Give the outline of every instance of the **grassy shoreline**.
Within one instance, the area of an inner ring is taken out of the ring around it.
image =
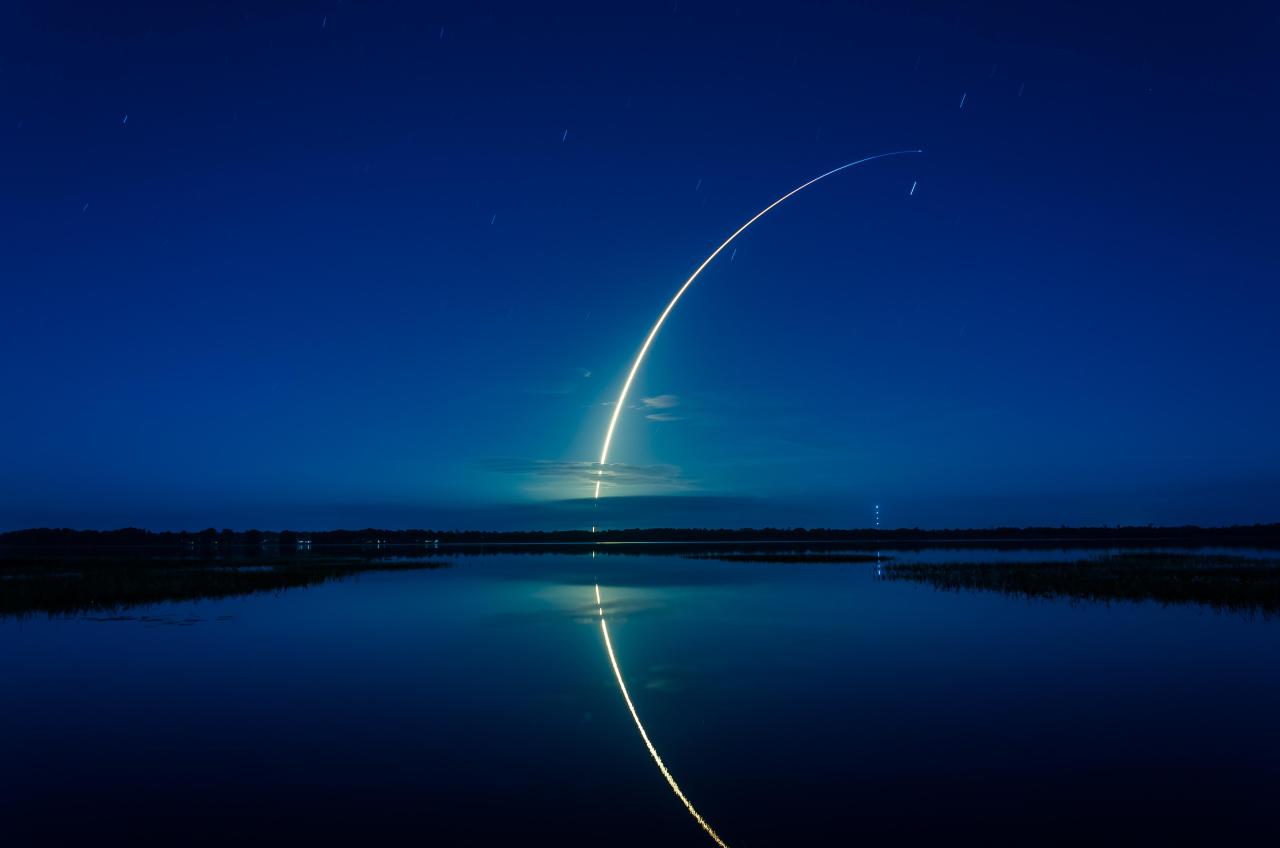
[[[153,560],[122,562],[51,562],[10,565],[0,570],[0,619],[45,614],[51,617],[92,613],[117,613],[123,610],[165,602],[207,600],[281,591],[349,579],[364,573],[442,568],[450,564],[442,560],[373,560],[357,558],[316,558],[306,560],[290,559],[227,562],[188,560]]]
[[[1227,612],[1258,613],[1268,617],[1280,613],[1280,559],[1227,555],[1214,555],[1153,552],[1125,552],[1074,560],[1039,561],[916,563],[887,563],[881,571],[885,579],[923,583],[945,591],[987,590],[1026,598],[1063,599],[1092,602],[1151,601],[1167,605],[1196,604]]]

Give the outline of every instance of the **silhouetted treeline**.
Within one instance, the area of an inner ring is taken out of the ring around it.
[[[0,556],[29,556],[36,550],[58,555],[108,555],[112,550],[149,548],[165,554],[198,558],[231,558],[264,550],[284,552],[318,546],[427,546],[460,544],[519,545],[643,542],[684,543],[717,542],[739,543],[768,541],[806,543],[832,542],[889,543],[1042,542],[1269,545],[1280,544],[1280,523],[1207,528],[1195,526],[1021,527],[927,530],[916,528],[880,529],[792,528],[637,528],[610,530],[500,531],[411,529],[407,530],[378,529],[307,531],[219,530],[212,528],[196,532],[155,532],[137,528],[102,531],[41,528],[0,533]]]

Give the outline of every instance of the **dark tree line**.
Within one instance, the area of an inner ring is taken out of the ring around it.
[[[1062,541],[1175,543],[1180,544],[1280,544],[1280,523],[1218,527],[1181,526],[1015,527],[925,530],[918,528],[880,529],[797,528],[638,528],[607,530],[503,531],[417,529],[399,530],[368,528],[358,530],[294,531],[233,530],[209,528],[201,531],[156,532],[134,527],[105,531],[45,528],[0,532],[0,553],[21,549],[85,551],[119,548],[166,548],[174,552],[272,548],[294,549],[303,546],[343,546],[483,544],[528,544],[626,542],[668,542],[673,543],[774,541],[804,543],[835,542],[898,543]]]

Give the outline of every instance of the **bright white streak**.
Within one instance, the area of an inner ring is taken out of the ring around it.
[[[651,345],[668,316],[688,288],[706,267],[731,243],[757,220],[794,195],[825,178],[841,171],[873,160],[897,155],[922,153],[922,150],[902,150],[874,155],[848,163],[816,177],[783,195],[755,215],[733,233],[703,261],[680,288],[660,315],[642,345],[632,365],[613,410],[605,436],[600,458],[594,498],[599,499],[603,473],[611,443],[619,417],[632,384]]]
[[[595,590],[602,631],[608,656],[622,695],[646,748],[673,792],[683,804],[694,819],[721,848],[728,848],[727,845],[697,811],[682,791],[649,738],[626,688],[611,642],[600,599],[599,585],[595,584]]]

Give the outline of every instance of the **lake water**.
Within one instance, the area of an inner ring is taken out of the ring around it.
[[[0,619],[0,801],[4,844],[90,842],[412,842],[421,844],[714,845],[657,768],[623,699],[601,630],[602,610],[615,658],[647,735],[693,807],[728,845],[983,843],[996,844],[1220,842],[1250,835],[1275,844],[1280,773],[1280,619],[1217,613],[1203,607],[1032,601],[989,592],[945,592],[920,584],[878,579],[875,564],[773,564],[693,560],[655,550],[652,555],[458,555],[448,569],[367,574],[344,582],[226,600],[160,604],[110,617]],[[911,556],[976,558],[972,550]],[[985,550],[986,558],[1028,555]]]

